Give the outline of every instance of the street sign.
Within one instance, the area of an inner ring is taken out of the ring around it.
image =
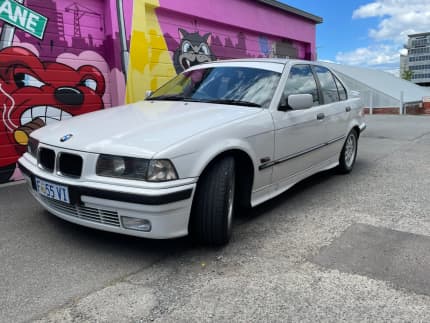
[[[42,40],[48,22],[48,18],[18,3],[13,0],[0,0],[0,20],[1,20],[22,30]]]

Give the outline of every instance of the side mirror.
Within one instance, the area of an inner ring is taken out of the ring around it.
[[[287,100],[288,102],[288,98],[283,95],[282,97],[279,105],[278,108],[279,111],[287,111],[292,110],[289,106]]]
[[[313,96],[310,94],[293,94],[288,96],[288,105],[291,109],[296,110],[300,110],[307,109],[313,106]]]
[[[153,91],[149,90],[148,89],[145,93],[145,99],[149,97],[153,94]]]

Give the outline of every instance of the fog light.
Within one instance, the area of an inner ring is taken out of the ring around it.
[[[124,217],[124,215],[121,219],[123,227],[134,230],[142,231],[146,232],[150,232],[152,228],[151,222],[149,220],[129,217]]]

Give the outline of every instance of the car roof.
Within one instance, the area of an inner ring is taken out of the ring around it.
[[[295,64],[299,63],[304,64],[319,64],[319,62],[315,61],[311,61],[298,59],[280,58],[243,58],[239,59],[233,59],[219,60],[208,62],[202,64],[214,64],[235,63],[255,63],[274,63],[286,65],[289,64]]]
[[[266,69],[280,73],[289,65],[300,64],[309,64],[322,66],[319,62],[303,60],[296,59],[266,58],[244,58],[242,59],[235,59],[219,60],[207,62],[190,67],[185,72],[203,68],[216,67],[216,66],[235,67],[249,67]]]

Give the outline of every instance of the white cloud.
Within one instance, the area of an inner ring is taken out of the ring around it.
[[[358,48],[353,51],[347,52],[339,52],[336,56],[336,61],[343,64],[352,65],[359,65],[370,66],[397,63],[399,62],[399,50],[396,46],[379,44],[363,48]]]
[[[399,50],[399,54],[402,55],[407,55],[408,54],[408,50],[405,48],[403,48]]]
[[[369,36],[373,39],[379,41],[384,41],[388,40],[400,45],[406,42],[408,34],[430,31],[430,6],[429,0],[377,0],[361,6],[353,12],[353,19],[368,18],[377,18],[381,19],[377,27],[369,30]]]
[[[400,59],[400,54],[407,54],[402,45],[407,44],[408,35],[417,33],[430,31],[430,0],[373,0],[353,11],[352,18],[357,19],[376,18],[378,24],[368,30],[368,35],[372,42],[368,47],[358,48],[352,51],[346,52],[339,52],[336,56],[336,61],[343,64],[356,65],[379,68],[391,72],[398,70]]]

